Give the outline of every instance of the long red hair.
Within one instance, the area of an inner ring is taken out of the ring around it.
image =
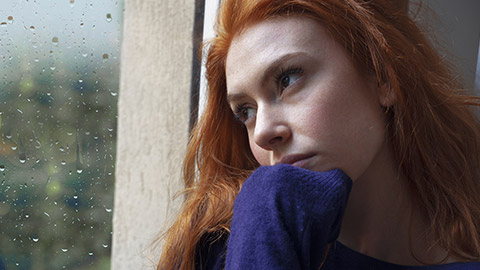
[[[183,168],[186,191],[182,210],[176,221],[167,232],[158,269],[193,269],[197,244],[209,232],[228,233],[235,199],[245,178],[258,166],[249,148],[246,131],[240,123],[235,121],[226,99],[225,60],[233,37],[252,24],[276,16],[305,16],[321,22],[334,39],[338,41],[352,58],[358,69],[375,75],[378,85],[385,86],[396,95],[396,103],[385,110],[388,137],[399,168],[406,178],[415,204],[423,211],[431,225],[426,232],[430,237],[432,245],[438,244],[450,254],[468,261],[480,258],[480,193],[479,180],[480,126],[473,111],[480,103],[478,98],[468,95],[454,79],[453,73],[407,13],[389,0],[224,0],[217,19],[216,30],[217,36],[209,44],[207,63],[208,100],[205,112],[193,130]]]

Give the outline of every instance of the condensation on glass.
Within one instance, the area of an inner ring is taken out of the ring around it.
[[[96,1],[92,0],[21,0],[17,1],[2,1],[0,12],[0,269],[109,269],[111,245],[116,129],[120,49],[123,1],[111,0]]]

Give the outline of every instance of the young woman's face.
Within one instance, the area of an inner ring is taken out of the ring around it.
[[[321,24],[311,19],[300,17],[284,17],[261,22],[250,27],[233,39],[226,61],[227,92],[229,104],[236,115],[245,125],[248,131],[250,146],[255,157],[261,165],[271,165],[279,163],[287,163],[312,170],[321,171],[337,168],[344,170],[353,180],[366,173],[379,159],[379,152],[385,148],[385,127],[381,105],[384,101],[373,77],[366,77],[356,69],[341,45],[329,36]]]

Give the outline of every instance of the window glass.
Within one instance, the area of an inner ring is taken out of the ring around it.
[[[23,0],[19,1],[2,1],[0,13],[0,269],[109,269],[111,246],[116,129],[121,31],[123,8],[123,0],[61,0]]]

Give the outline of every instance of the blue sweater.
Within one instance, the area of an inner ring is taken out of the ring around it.
[[[408,270],[439,270],[480,269],[480,263],[455,263],[431,266],[402,266],[381,261],[356,252],[336,241],[340,230],[342,218],[352,185],[351,179],[339,169],[321,173],[315,172],[283,164],[274,166],[260,167],[246,180],[235,202],[230,236],[220,233],[207,235],[198,247],[196,269],[234,270],[255,269],[306,269],[317,270],[324,260],[323,269]],[[326,248],[330,242],[330,248],[327,253]]]

